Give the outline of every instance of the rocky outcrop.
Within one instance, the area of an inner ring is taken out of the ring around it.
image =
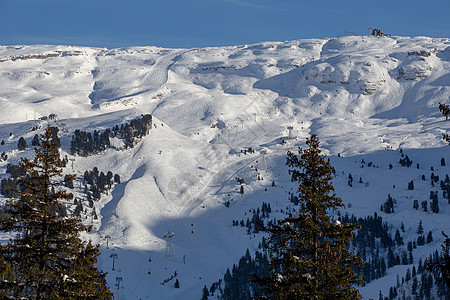
[[[82,52],[80,51],[63,51],[57,50],[55,51],[50,53],[42,54],[36,54],[22,55],[14,56],[6,58],[0,58],[0,62],[11,61],[23,60],[36,59],[44,59],[63,56],[78,56],[82,54]]]
[[[403,66],[398,69],[398,74],[397,79],[412,80],[420,80],[425,78],[429,76],[434,68],[429,67],[413,66]]]

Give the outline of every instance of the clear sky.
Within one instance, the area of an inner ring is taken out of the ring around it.
[[[279,41],[312,38],[334,37],[352,32],[358,35],[368,34],[368,26],[373,26],[393,35],[410,36],[450,37],[450,0],[380,0],[376,1],[358,0],[0,0],[0,45],[31,44],[62,44],[113,48],[128,46],[142,46],[146,45],[177,48],[183,48],[248,44],[265,41]]]

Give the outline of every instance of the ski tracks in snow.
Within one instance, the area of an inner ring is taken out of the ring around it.
[[[174,52],[160,57],[156,59],[155,63],[152,68],[152,71],[145,76],[144,84],[148,86],[155,89],[160,88],[167,84],[169,76],[168,74],[170,69],[177,61],[179,57],[191,50],[174,50]]]

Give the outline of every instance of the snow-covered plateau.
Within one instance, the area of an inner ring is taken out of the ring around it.
[[[0,159],[0,179],[9,177],[6,168],[8,164],[17,164],[21,157],[34,155],[31,141],[36,133],[42,133],[47,124],[58,126],[62,156],[69,157],[65,172],[77,175],[74,192],[78,199],[84,199],[83,178],[86,170],[110,171],[121,179],[91,207],[83,200],[82,218],[94,227],[94,232],[82,236],[102,245],[98,268],[108,272],[107,280],[117,299],[200,299],[203,286],[210,287],[249,250],[253,254],[261,240],[263,233],[247,233],[247,227],[233,226],[234,220],[246,220],[263,202],[271,204],[271,218],[284,216],[281,211],[296,209],[288,194],[296,190],[295,184],[291,183],[285,163],[287,151],[304,147],[306,138],[313,133],[318,135],[324,153],[329,157],[336,172],[333,182],[346,207],[341,213],[364,218],[377,212],[389,226],[392,235],[404,223],[403,241],[413,241],[418,237],[416,230],[421,219],[425,233],[432,232],[433,241],[412,250],[415,265],[441,246],[443,239],[440,231],[450,232],[450,203],[442,194],[439,182],[431,184],[431,172],[443,181],[450,170],[450,146],[442,140],[442,134],[450,131],[450,124],[438,110],[439,103],[448,103],[450,98],[450,38],[349,36],[339,38],[270,42],[248,45],[187,49],[167,49],[155,47],[135,47],[112,49],[41,45],[19,46],[0,46],[0,142],[0,153],[6,152]],[[124,149],[121,141],[112,139],[113,147],[91,156],[72,155],[70,150],[72,137],[77,129],[91,133],[119,126],[145,114],[153,115],[152,130],[132,148]],[[379,291],[387,295],[398,274],[401,279],[412,264],[389,267],[385,276],[366,284],[361,290],[364,297],[378,298]],[[413,200],[430,202],[430,192],[438,191],[440,213],[413,208]],[[396,200],[394,213],[388,213],[379,210],[389,195]],[[24,137],[28,145],[26,150],[18,151],[19,137]],[[413,161],[409,168],[398,162],[406,156]],[[243,179],[243,195],[237,178]],[[414,182],[414,190],[408,189],[410,180]],[[99,219],[91,217],[94,207]],[[174,233],[167,243],[167,232]],[[349,187],[349,173],[354,183]],[[176,278],[181,287],[174,288]]]

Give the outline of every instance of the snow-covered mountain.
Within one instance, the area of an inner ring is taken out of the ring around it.
[[[85,171],[97,167],[100,171],[120,174],[121,182],[94,204],[99,220],[91,219],[92,210],[86,203],[82,217],[95,225],[95,231],[85,237],[103,245],[99,268],[109,272],[107,279],[118,299],[199,299],[202,287],[218,280],[248,249],[255,250],[261,240],[262,234],[247,234],[245,228],[231,225],[234,220],[245,220],[263,201],[272,205],[272,217],[282,216],[281,210],[293,206],[287,194],[295,189],[284,166],[286,151],[302,146],[311,133],[317,134],[336,171],[334,185],[348,207],[342,212],[362,217],[378,212],[394,231],[403,222],[405,226],[404,241],[415,239],[418,222],[422,220],[426,232],[432,231],[435,241],[413,250],[415,263],[439,247],[442,240],[441,231],[450,232],[450,206],[439,191],[440,210],[439,214],[413,209],[413,200],[429,200],[430,191],[439,190],[439,183],[432,187],[430,180],[431,168],[443,180],[450,169],[441,165],[441,157],[450,162],[450,147],[440,138],[450,127],[437,108],[439,102],[448,103],[450,96],[450,39],[395,37],[354,36],[339,38],[274,42],[215,48],[183,49],[167,49],[152,47],[105,49],[68,46],[0,46],[0,140],[4,141],[0,148],[9,158],[0,158],[0,179],[8,177],[6,166],[34,153],[30,147],[25,151],[17,151],[18,138],[24,137],[29,146],[34,135],[42,132],[47,123],[59,126],[63,154],[70,158],[65,172],[77,174],[76,195],[84,198],[81,184]],[[118,150],[121,142],[99,154],[83,157],[70,154],[71,139],[76,129],[89,132],[100,131],[128,122],[144,114],[153,115],[153,129],[133,148]],[[380,289],[386,295],[397,274],[403,277],[408,266],[402,265],[388,269],[387,276],[371,282],[361,289],[364,296],[377,297]],[[389,195],[396,199],[396,210],[391,215],[379,211]],[[402,167],[398,160],[405,154],[413,161],[412,167]],[[166,231],[174,233],[169,248],[164,237]],[[235,178],[245,179],[244,194],[240,195],[240,185]],[[113,252],[118,255],[113,271],[110,256]],[[350,173],[356,182],[351,187],[347,184]],[[415,190],[407,190],[411,179],[415,182]],[[172,286],[176,277],[180,283],[179,290]],[[106,249],[106,236],[111,237]]]

